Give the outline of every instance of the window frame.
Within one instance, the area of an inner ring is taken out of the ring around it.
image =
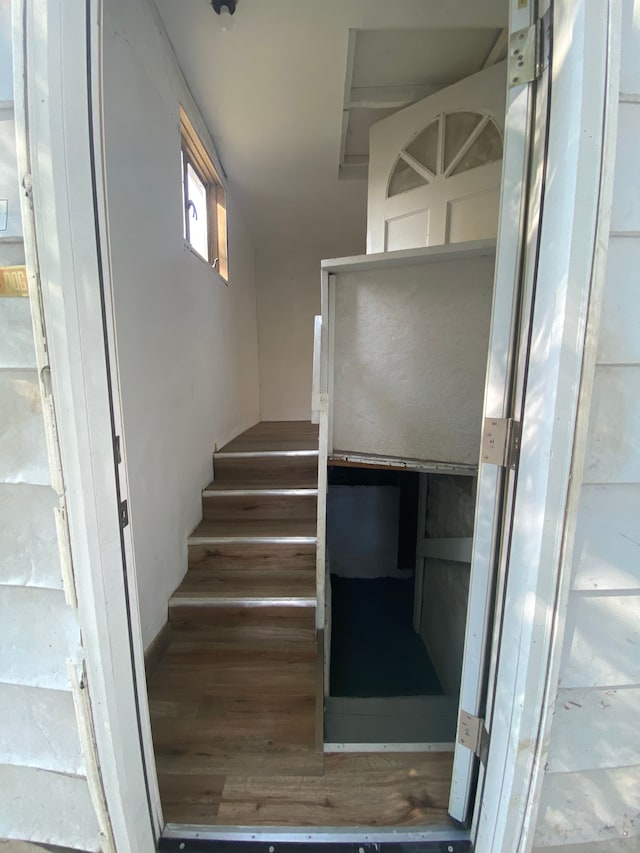
[[[183,207],[183,234],[185,242],[191,250],[216,270],[226,284],[229,280],[228,259],[228,245],[226,203],[226,192],[218,173],[204,145],[182,106],[180,106],[180,124],[182,169],[181,176]],[[203,257],[190,240],[189,224],[188,168],[189,164],[205,187],[207,200],[207,239],[208,257]]]

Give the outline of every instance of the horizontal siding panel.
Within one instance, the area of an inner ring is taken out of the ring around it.
[[[583,687],[632,686],[640,684],[640,594],[614,595],[591,595],[572,591],[569,601],[564,638],[559,686],[564,688]]]
[[[620,90],[625,93],[632,94],[640,94],[640,7],[637,0],[622,0],[622,50],[621,61]]]
[[[608,842],[620,838],[633,839],[636,844],[635,850],[640,850],[640,766],[603,770],[595,770],[582,773],[546,774],[544,778],[534,842],[534,847],[547,847],[594,842]]]
[[[30,305],[29,300],[25,298],[4,298],[0,301],[0,368],[36,368],[35,349],[31,322]],[[0,266],[4,265],[0,258]]]
[[[0,730],[0,763],[21,765],[76,775],[85,775],[85,768],[77,728],[73,699],[70,692],[0,683],[0,719],[2,723]]]
[[[551,740],[546,769],[550,772],[564,772],[611,768],[640,764],[640,738],[638,734],[638,717],[640,706],[640,686],[630,688],[588,689],[562,689],[558,692],[552,727]]]
[[[633,837],[604,841],[588,842],[584,844],[572,845],[574,844],[545,847],[533,847],[531,853],[570,853],[638,853],[639,846],[637,837]]]
[[[637,167],[637,141],[640,137],[640,104],[632,103],[620,103],[619,108],[618,127],[611,225],[611,230],[615,232],[640,232],[640,171]]]
[[[580,500],[574,549],[572,588],[578,590],[621,590],[640,589],[640,484],[621,485],[588,485],[583,487]]]
[[[3,403],[0,407],[0,482],[41,484],[45,485],[50,483],[43,414],[37,375],[36,370],[1,370],[0,375],[0,399]]]
[[[0,150],[3,154],[0,158],[0,183],[2,198],[8,199],[8,217],[7,228],[1,232],[3,237],[17,237],[22,235],[22,223],[21,219],[18,172],[16,153],[16,136],[13,106],[3,106],[0,110]]]
[[[11,807],[0,809],[0,837],[11,839],[29,839],[33,842],[85,850],[97,853],[101,849],[98,824],[90,797],[87,781],[85,777],[60,774],[38,769],[8,765],[0,765],[0,791],[11,791]]]
[[[63,592],[53,590],[0,586],[0,624],[2,628],[2,642],[0,646],[0,681],[31,686],[65,690],[69,688],[66,662],[68,658],[79,660],[79,634],[75,612],[66,604]]]
[[[6,266],[25,265],[24,245],[22,241],[18,240],[14,242],[3,242],[0,236],[0,266]]]
[[[640,483],[640,366],[608,367],[598,365],[595,375],[583,482],[590,483]]]
[[[54,510],[58,503],[57,496],[49,486],[0,483],[0,517],[2,521],[0,528],[0,584],[62,589],[62,582]]]
[[[597,362],[601,364],[640,364],[640,283],[638,279],[638,270],[640,270],[640,237],[611,237],[609,245],[607,270],[599,332],[597,355]]]

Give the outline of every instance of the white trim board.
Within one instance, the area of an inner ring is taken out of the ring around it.
[[[436,263],[480,257],[494,257],[496,253],[496,240],[481,240],[454,244],[449,244],[377,253],[333,259],[329,259],[321,261],[321,269],[329,273],[336,272],[356,272],[371,269],[381,269],[416,265],[428,263]]]

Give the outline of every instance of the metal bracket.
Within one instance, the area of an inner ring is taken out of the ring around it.
[[[541,35],[544,22],[541,20],[526,28],[513,32],[509,39],[508,62],[508,81],[509,89],[518,86],[534,81],[541,75],[542,67]]]
[[[514,470],[516,469],[519,455],[521,439],[521,424],[513,419],[485,418],[482,438],[481,461],[488,464],[493,464]]]
[[[129,525],[128,507],[128,503],[126,499],[120,503],[119,508],[120,527],[124,528]]]
[[[485,720],[460,709],[458,733],[458,743],[468,748],[478,757],[483,764],[486,764],[489,745],[489,736],[484,724]]]

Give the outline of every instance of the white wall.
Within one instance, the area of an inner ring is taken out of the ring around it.
[[[231,193],[228,197],[229,256],[229,285],[183,244],[180,173],[179,103],[183,104],[209,150],[212,142],[188,93],[148,0],[113,0],[105,10],[104,61],[105,89],[104,98],[108,204],[117,337],[130,489],[130,504],[144,643],[146,647],[166,620],[166,602],[186,571],[186,537],[202,517],[200,491],[212,477],[211,452],[259,420],[256,303],[253,246]]]
[[[311,398],[314,316],[320,313],[320,263],[322,259],[362,253],[364,249],[364,216],[366,197],[363,189],[362,200],[363,222],[362,237],[356,246],[350,242],[341,245],[309,246],[274,246],[259,244],[256,250],[256,266],[258,311],[261,420],[309,420],[311,413]]]

